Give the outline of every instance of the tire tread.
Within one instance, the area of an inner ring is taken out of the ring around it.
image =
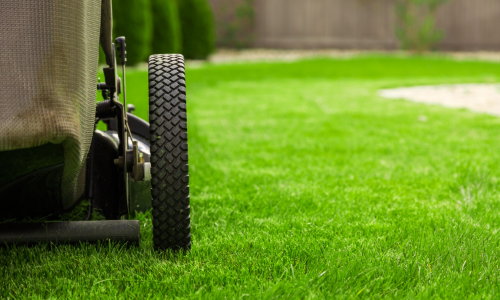
[[[153,224],[153,241],[155,250],[176,249],[190,250],[191,246],[190,220],[188,158],[186,96],[184,58],[179,54],[150,55],[149,62],[149,103],[151,156]]]

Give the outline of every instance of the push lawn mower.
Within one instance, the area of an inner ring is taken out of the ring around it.
[[[70,242],[108,240],[122,240],[138,244],[140,237],[139,222],[128,218],[136,211],[152,210],[154,248],[189,249],[191,244],[187,139],[186,96],[183,56],[176,54],[152,55],[149,60],[149,124],[132,113],[126,102],[126,45],[124,36],[112,40],[112,13],[111,0],[43,0],[31,1],[5,0],[0,3],[0,244],[31,244],[41,242]],[[87,219],[91,218],[93,211],[99,211],[107,221],[56,222],[60,213],[70,211],[83,201],[89,201]],[[99,42],[105,54],[107,67],[103,69],[105,82],[97,82],[97,89],[106,99],[96,105],[96,87]],[[101,120],[108,126],[106,131],[96,130],[96,123]],[[25,221],[38,218],[52,221],[35,223]],[[122,76],[117,76],[120,65]]]

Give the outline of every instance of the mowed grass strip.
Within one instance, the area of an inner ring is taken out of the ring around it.
[[[69,246],[41,245],[33,248],[17,247],[0,249],[0,298],[143,298],[264,299],[280,297],[293,299],[324,298],[499,298],[500,227],[500,119],[491,116],[397,100],[388,100],[377,97],[377,89],[403,86],[469,82],[499,82],[500,64],[483,62],[459,62],[442,58],[369,56],[343,60],[319,59],[288,63],[213,65],[187,70],[190,177],[193,248],[189,254],[155,253],[152,248],[152,226],[149,214],[140,216],[143,240],[139,248],[113,244]],[[129,71],[127,81],[128,100],[136,105],[138,116],[147,117],[147,71]]]

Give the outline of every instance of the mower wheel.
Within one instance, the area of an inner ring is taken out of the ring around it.
[[[189,250],[191,246],[190,221],[188,160],[185,73],[183,56],[178,54],[166,54],[164,55],[152,55],[149,59],[149,107],[151,166],[151,183],[153,226],[153,237],[155,250],[170,249],[182,249]]]

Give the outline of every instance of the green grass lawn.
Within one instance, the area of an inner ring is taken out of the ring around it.
[[[152,248],[152,227],[149,215],[140,216],[143,241],[138,249],[113,244],[70,246],[41,245],[33,248],[0,249],[0,298],[118,298],[123,299],[164,298],[242,299],[379,298],[478,298],[500,298],[500,118],[470,112],[377,97],[377,89],[412,85],[500,81],[500,64],[483,62],[459,62],[437,57],[390,57],[368,56],[349,59],[320,59],[289,63],[211,65],[187,70],[190,176],[193,248],[189,254],[155,253]],[[147,72],[129,70],[127,78],[128,100],[136,105],[138,116],[147,117]]]

